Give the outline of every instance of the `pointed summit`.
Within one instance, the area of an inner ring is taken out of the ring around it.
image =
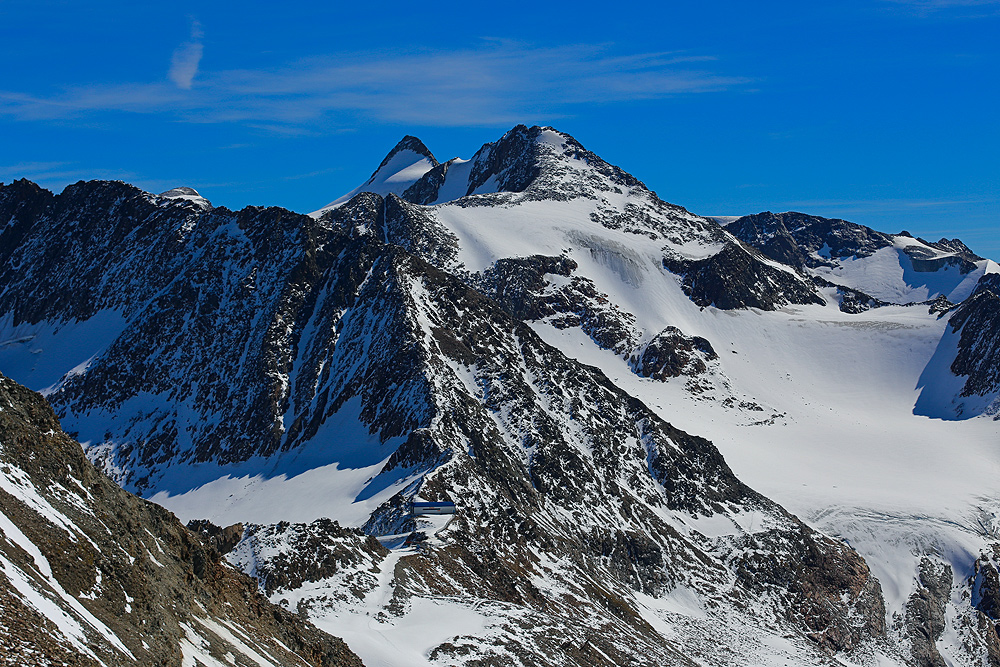
[[[439,163],[433,154],[419,138],[411,135],[405,135],[386,156],[380,164],[378,168],[372,175],[372,179],[399,154],[407,152],[413,153],[429,160],[431,167],[437,166]]]
[[[390,193],[400,195],[429,171],[439,165],[438,161],[420,139],[406,134],[386,156],[376,170],[366,182],[310,215],[317,218],[326,212],[343,204],[361,192],[371,192],[384,197]]]

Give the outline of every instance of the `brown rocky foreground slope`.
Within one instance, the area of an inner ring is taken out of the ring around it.
[[[63,433],[52,410],[41,396],[0,375],[0,664],[15,665],[214,665],[324,667],[361,665],[361,661],[341,642],[265,600],[252,580],[224,563],[217,552],[184,527],[169,511],[125,492],[99,472],[87,461],[79,444]]]

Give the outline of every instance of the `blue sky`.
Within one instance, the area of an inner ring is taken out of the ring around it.
[[[278,205],[304,212],[316,209],[362,182],[404,133],[420,136],[440,160],[470,154],[517,123],[553,125],[638,177],[667,200],[705,215],[735,215],[766,210],[799,210],[933,238],[959,236],[980,253],[1000,260],[1000,0],[871,0],[866,2],[566,3],[302,3],[284,8],[274,3],[133,3],[1,0],[0,5],[0,139],[0,182],[26,177],[57,191],[79,179],[117,178],[154,192],[190,184],[219,206]]]

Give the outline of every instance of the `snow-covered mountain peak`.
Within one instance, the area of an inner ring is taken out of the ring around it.
[[[315,218],[344,203],[360,192],[371,192],[384,196],[395,194],[412,203],[424,205],[447,203],[472,195],[507,193],[526,193],[533,199],[570,199],[583,196],[598,200],[604,192],[626,193],[632,189],[649,192],[639,180],[588,151],[571,136],[550,127],[517,125],[498,140],[485,144],[469,159],[455,158],[440,164],[418,138],[407,135],[390,153],[367,182],[312,214]]]
[[[541,252],[557,255],[565,249],[579,246],[580,252],[599,252],[597,248],[643,245],[642,255],[648,255],[648,270],[659,264],[664,243],[686,258],[706,256],[732,240],[716,223],[691,213],[681,207],[663,201],[636,178],[589,151],[573,137],[550,127],[517,125],[495,141],[483,145],[469,160],[456,158],[430,167],[431,156],[421,157],[419,139],[403,140],[369,182],[312,214],[318,219],[362,192],[376,193],[390,201],[393,195],[415,207],[406,216],[422,230],[407,232],[408,223],[395,219],[393,241],[411,249],[415,246],[404,237],[414,235],[470,239],[462,230],[468,217],[471,236],[502,234],[510,243],[500,244],[471,240],[460,258],[452,250],[444,254],[470,271],[481,271],[499,258],[532,256]],[[484,208],[491,208],[504,219],[484,226],[479,219]],[[402,158],[406,155],[417,163],[399,169],[409,161]]]
[[[183,186],[173,188],[159,194],[159,196],[169,198],[192,197],[202,197],[194,188]]]
[[[617,167],[611,166],[586,149],[571,136],[550,127],[517,125],[496,141],[483,145],[470,160],[452,160],[431,170],[402,195],[404,199],[419,204],[441,204],[472,195],[507,193],[524,193],[534,199],[556,199],[563,200],[584,196],[598,198],[600,192],[616,191],[620,193],[634,186],[646,190],[641,182]]]
[[[325,213],[340,206],[361,192],[369,192],[384,196],[391,194],[400,195],[439,163],[432,153],[420,139],[406,134],[386,156],[372,175],[364,184],[339,197],[322,208],[310,214],[317,219]]]
[[[201,195],[193,188],[185,186],[180,186],[168,190],[159,194],[159,197],[170,199],[189,201],[194,203],[206,209],[212,208],[211,202]]]
[[[372,179],[382,170],[397,158],[401,154],[412,153],[421,158],[426,159],[430,162],[431,166],[437,166],[438,162],[434,155],[420,139],[411,135],[405,135],[386,156],[380,164],[378,168],[372,175]],[[408,160],[413,159],[408,156],[403,159]]]

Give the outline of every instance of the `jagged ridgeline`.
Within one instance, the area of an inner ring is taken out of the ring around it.
[[[23,180],[0,188],[0,370],[46,394],[69,432],[85,444],[88,456],[116,482],[189,518],[244,525],[241,536],[198,523],[272,599],[347,640],[365,659],[431,664],[639,665],[682,664],[825,664],[829,655],[861,662],[908,655],[891,633],[879,583],[849,544],[823,536],[738,480],[712,442],[670,424],[682,407],[653,408],[626,387],[661,387],[718,407],[746,425],[783,426],[781,413],[731,380],[729,321],[787,309],[828,309],[846,316],[891,304],[951,299],[912,307],[928,321],[977,290],[951,317],[956,337],[993,320],[987,261],[972,256],[939,266],[948,291],[908,288],[909,302],[842,277],[846,254],[787,230],[781,255],[765,243],[771,221],[753,238],[662,201],[639,181],[551,128],[517,128],[465,160],[438,161],[416,138],[404,138],[362,187],[309,216],[277,208],[217,208],[188,187],[155,196],[119,182],[80,182],[57,196]],[[955,344],[978,379],[961,405],[982,414],[996,394],[995,339]],[[871,258],[904,245],[930,248],[920,262],[966,252],[961,248],[888,238],[872,241]],[[455,503],[456,513],[442,520],[411,516],[413,499]],[[934,398],[930,410],[955,405],[958,389]]]

